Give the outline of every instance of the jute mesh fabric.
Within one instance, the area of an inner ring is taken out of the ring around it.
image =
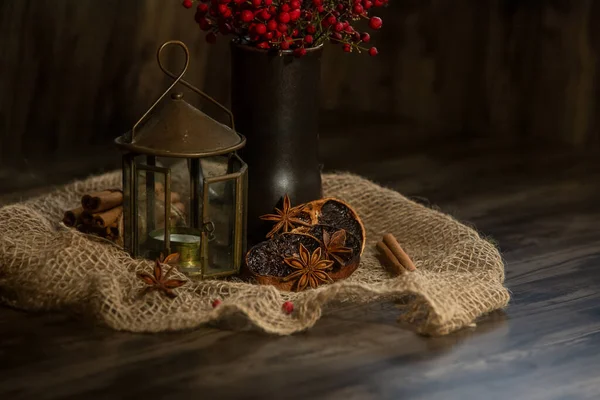
[[[318,321],[327,305],[352,302],[361,303],[382,300],[399,300],[399,320],[423,334],[442,335],[473,324],[479,316],[507,305],[510,296],[504,285],[504,265],[497,249],[472,229],[461,224],[449,216],[418,204],[397,193],[354,175],[346,174],[324,174],[324,194],[348,202],[362,218],[367,232],[367,244],[359,269],[347,280],[300,293],[281,292],[274,287],[256,285],[236,280],[191,281],[176,290],[177,298],[171,299],[156,291],[140,296],[145,284],[135,276],[138,271],[152,272],[152,262],[132,259],[118,247],[67,228],[59,222],[64,211],[75,207],[83,194],[120,185],[121,175],[115,172],[72,183],[44,196],[0,209],[0,301],[23,310],[67,310],[118,330],[149,332],[189,329],[211,321],[220,321],[241,313],[253,324],[267,332],[285,335],[310,328]],[[393,233],[417,266],[418,271],[393,278],[382,268],[373,245],[386,233]],[[293,301],[296,309],[290,316],[281,310],[284,301]],[[223,303],[214,309],[211,302],[219,298]]]

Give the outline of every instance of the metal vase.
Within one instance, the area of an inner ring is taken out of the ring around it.
[[[241,154],[249,166],[248,207],[248,238],[251,243],[262,241],[273,224],[259,220],[260,215],[273,213],[273,209],[285,194],[289,195],[293,205],[299,204],[322,198],[321,169],[318,157],[318,118],[322,47],[307,50],[306,56],[296,59],[291,52],[275,53],[243,45],[232,43],[232,109],[238,131],[247,137],[247,143]]]

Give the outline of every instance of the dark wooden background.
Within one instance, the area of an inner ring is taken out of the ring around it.
[[[392,0],[389,8],[381,11],[385,28],[373,37],[381,53],[375,60],[365,55],[347,55],[330,45],[323,66],[322,107],[330,120],[359,121],[393,121],[405,127],[397,132],[404,140],[428,141],[447,136],[463,139],[480,136],[498,139],[559,142],[578,149],[598,144],[600,78],[600,25],[593,23],[600,18],[600,2],[591,0]],[[181,8],[179,0],[104,0],[99,2],[75,0],[0,1],[0,190],[5,191],[19,186],[46,183],[73,169],[74,164],[82,174],[90,169],[114,166],[115,156],[107,150],[113,138],[126,131],[140,114],[167,85],[155,63],[155,48],[166,39],[181,39],[190,45],[194,57],[188,79],[228,104],[229,59],[227,41],[223,39],[215,46],[207,46],[193,20],[193,11]]]

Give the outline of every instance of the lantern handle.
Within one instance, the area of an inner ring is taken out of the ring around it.
[[[227,108],[214,99],[183,79],[184,76],[189,66],[190,54],[188,47],[181,41],[177,40],[172,40],[166,42],[161,45],[157,52],[157,60],[160,68],[165,74],[174,79],[174,81],[168,88],[153,104],[134,125],[131,131],[131,140],[133,141],[135,137],[135,129],[139,126],[169,92],[179,83],[181,83],[188,88],[211,102],[226,112],[229,116],[231,129],[235,131],[235,127],[233,113]],[[185,64],[181,72],[177,75],[174,74],[167,69],[163,64],[161,58],[162,51],[169,45],[176,45],[182,48],[185,54]]]
[[[182,41],[173,40],[164,43],[160,48],[157,54],[157,57],[159,66],[164,73],[170,77],[176,80],[175,83],[179,82],[188,88],[223,110],[229,117],[231,129],[235,131],[234,116],[231,110],[230,110],[212,97],[202,91],[182,78],[186,71],[189,61],[189,49]],[[169,71],[163,64],[160,57],[161,51],[170,44],[175,44],[183,48],[186,54],[186,65],[183,71],[178,76]]]
[[[154,109],[159,103],[175,86],[182,78],[188,69],[190,56],[188,48],[182,42],[178,41],[168,41],[163,44],[159,49],[157,53],[158,62],[160,67],[164,72],[164,69],[161,63],[160,58],[161,53],[166,46],[170,44],[176,44],[180,45],[183,49],[185,53],[185,64],[183,69],[180,74],[176,76],[169,74],[171,76],[175,78],[175,80],[169,87],[154,103],[143,115],[140,119],[136,122],[131,131],[131,141],[135,140],[135,133],[136,129],[140,124]]]

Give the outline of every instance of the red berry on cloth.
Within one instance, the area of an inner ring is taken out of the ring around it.
[[[282,306],[282,310],[287,314],[292,314],[294,310],[294,305],[292,302],[288,301],[285,301]]]
[[[222,303],[220,299],[215,299],[212,303],[212,307],[215,308],[217,307]]]

